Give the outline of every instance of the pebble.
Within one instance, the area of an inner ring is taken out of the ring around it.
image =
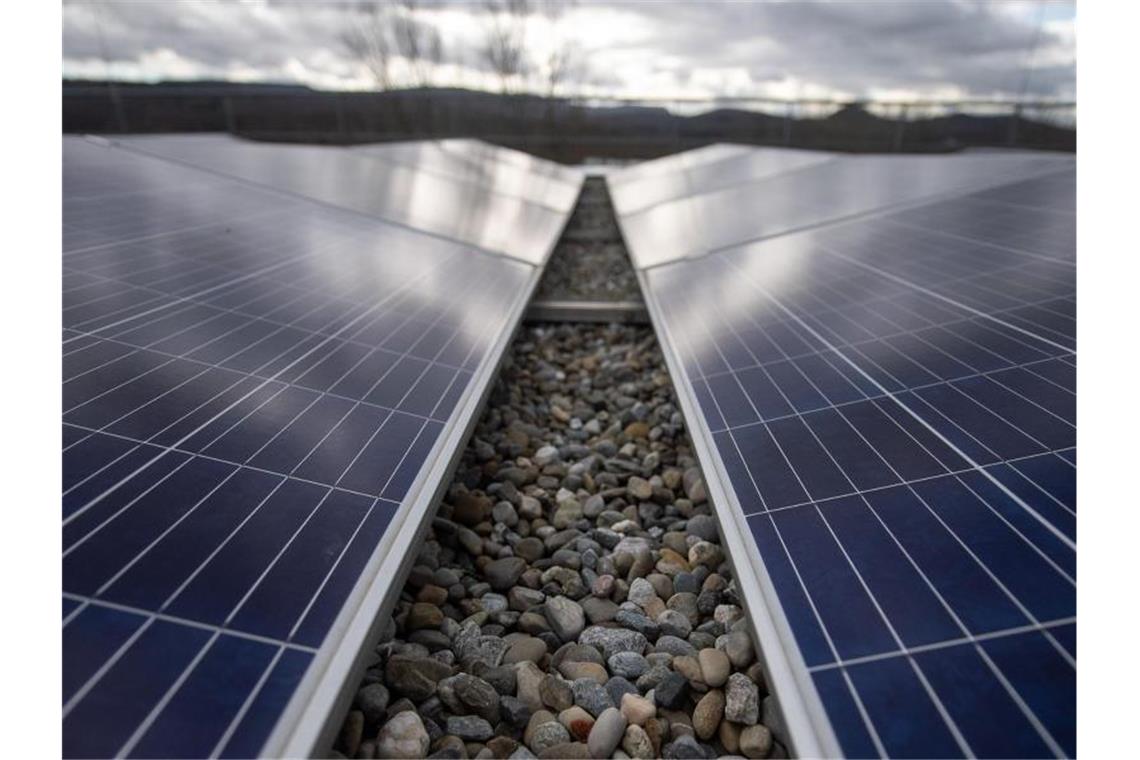
[[[392,717],[381,729],[377,738],[376,750],[380,758],[421,758],[426,755],[430,744],[429,736],[419,715],[413,711],[403,711]]]
[[[524,558],[516,556],[499,559],[489,563],[483,569],[484,575],[495,591],[506,591],[513,587],[527,568],[527,562]]]
[[[570,683],[554,675],[545,675],[538,688],[542,704],[558,711],[564,710],[574,704],[574,694]]]
[[[621,711],[611,707],[602,712],[597,718],[590,732],[587,743],[590,756],[594,758],[609,758],[623,739],[626,728],[627,722]]]
[[[540,639],[528,636],[514,641],[505,652],[502,662],[506,665],[527,661],[538,663],[547,652],[547,644]]]
[[[485,741],[494,735],[494,731],[490,723],[481,717],[466,715],[449,717],[446,722],[446,730],[448,734],[456,736],[466,741]]]
[[[627,678],[636,678],[643,674],[649,667],[648,661],[642,655],[635,652],[619,652],[610,657],[607,662],[610,673]]]
[[[731,663],[727,655],[722,651],[711,648],[702,649],[697,655],[704,681],[709,687],[718,688],[725,684],[731,671]]]
[[[367,723],[374,725],[379,723],[384,718],[390,697],[387,687],[379,683],[372,683],[362,688],[356,695],[356,703]]]
[[[528,326],[521,331],[424,542],[420,546],[402,596],[385,627],[334,749],[347,757],[410,756],[499,758],[594,757],[633,758],[781,754],[769,728],[778,715],[764,682],[704,485],[651,330],[640,326]]]
[[[570,735],[566,728],[548,711],[540,710],[533,714],[523,735],[524,742],[529,749],[536,753],[540,753],[544,750],[555,745],[570,741]]]
[[[772,747],[772,736],[770,730],[763,725],[753,725],[744,728],[740,734],[739,741],[740,752],[749,758],[763,758],[767,757]]]
[[[581,741],[585,741],[590,733],[595,721],[594,717],[576,704],[560,712],[557,719],[569,732],[574,739]]]
[[[574,703],[583,708],[596,717],[600,715],[604,710],[614,706],[609,694],[597,681],[587,678],[581,678],[572,682],[571,686],[573,694]]]
[[[627,692],[621,699],[620,706],[621,712],[629,723],[643,725],[656,714],[656,707],[650,699]]]
[[[655,699],[660,705],[672,709],[679,709],[686,705],[689,686],[688,680],[679,673],[671,672],[660,681],[654,688]]]
[[[636,631],[598,626],[592,626],[583,630],[578,642],[594,646],[599,649],[605,659],[621,651],[632,651],[642,654],[648,646],[648,641],[644,635]]]
[[[724,716],[725,704],[725,695],[720,689],[712,689],[698,701],[692,716],[692,721],[695,733],[701,739],[706,741],[715,735]]]
[[[562,641],[567,642],[573,641],[583,630],[585,626],[585,616],[580,604],[564,596],[557,596],[547,600],[544,606],[544,614],[552,630]]]
[[[656,756],[653,745],[645,729],[638,725],[629,725],[626,729],[621,745],[624,752],[631,758],[648,760]]]
[[[744,674],[734,672],[727,680],[726,694],[725,717],[731,721],[747,725],[756,724],[759,719],[759,696],[756,684]]]

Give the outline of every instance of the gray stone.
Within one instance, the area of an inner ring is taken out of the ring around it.
[[[621,676],[614,676],[608,680],[604,687],[615,705],[621,705],[623,696],[628,693],[629,694],[639,695],[640,693],[636,686],[626,678]]]
[[[638,632],[644,635],[647,639],[654,640],[661,634],[660,626],[646,615],[627,609],[620,609],[614,614],[613,621],[624,627]]]
[[[429,657],[413,657],[402,655],[395,655],[390,657],[385,670],[386,683],[395,692],[415,701],[420,701],[431,696],[435,691],[438,681],[451,675],[452,669],[447,665]]]
[[[485,741],[494,736],[494,730],[490,723],[481,717],[466,715],[449,717],[446,722],[446,732],[466,741]]]
[[[590,732],[587,743],[591,758],[610,758],[621,741],[624,735],[627,723],[626,719],[618,709],[611,707],[603,711],[597,718]]]
[[[509,696],[505,696],[500,698],[500,709],[503,720],[515,727],[524,727],[529,720],[533,712],[531,708],[523,700]]]
[[[696,649],[686,641],[677,637],[668,635],[663,635],[655,642],[654,649],[658,652],[665,652],[675,656],[692,656],[696,655]]]
[[[707,500],[707,494],[703,480],[699,468],[694,467],[685,471],[683,478],[683,486],[686,497],[695,504],[700,504]]]
[[[547,644],[540,639],[528,636],[528,637],[518,639],[511,643],[503,657],[502,661],[504,665],[508,665],[524,661],[529,661],[538,663],[547,652]]]
[[[593,716],[598,717],[606,708],[615,706],[608,692],[596,681],[589,678],[580,678],[573,681],[571,685],[575,704],[589,712]]]
[[[590,645],[598,649],[606,659],[620,651],[632,651],[642,654],[648,646],[648,641],[644,635],[635,631],[597,626],[591,626],[583,631],[579,638],[579,643]]]
[[[356,703],[362,713],[365,720],[369,725],[377,725],[385,716],[390,697],[388,690],[385,686],[379,683],[372,683],[360,689],[356,696]]]
[[[516,509],[510,502],[504,501],[497,502],[492,510],[492,519],[496,522],[512,527],[517,526],[519,519]]]
[[[595,597],[589,597],[579,602],[589,622],[594,625],[614,620],[619,611],[618,607],[615,603],[608,599],[603,599]]]
[[[671,672],[654,687],[655,699],[659,705],[671,709],[681,709],[686,705],[689,687],[688,680],[679,673]]]
[[[585,625],[585,616],[581,606],[576,602],[564,596],[559,596],[547,599],[544,606],[544,614],[553,632],[563,641],[568,642],[574,640],[582,632]]]
[[[409,710],[395,714],[379,731],[376,748],[378,756],[382,758],[421,758],[426,755],[430,744],[430,738],[419,715],[414,711]]]
[[[737,630],[719,637],[716,642],[716,648],[722,650],[728,657],[733,666],[738,669],[744,669],[754,660],[754,654],[751,639],[745,631]]]
[[[686,532],[696,536],[705,541],[719,541],[716,519],[709,515],[696,515],[689,519],[686,525]]]
[[[643,608],[653,599],[657,598],[657,594],[655,588],[647,579],[638,577],[632,581],[627,597],[629,601]]]
[[[499,697],[498,693],[491,684],[480,678],[466,673],[462,673],[453,677],[451,686],[456,696],[470,711],[492,723],[497,723],[499,719]]]
[[[570,741],[570,735],[566,728],[559,723],[551,713],[544,711],[539,711],[533,715],[524,734],[524,742],[532,752],[539,753],[548,748]]]
[[[661,634],[684,639],[688,637],[692,631],[692,627],[689,619],[682,613],[673,609],[667,609],[659,614],[656,619]]]
[[[515,556],[492,561],[485,566],[484,575],[495,591],[506,591],[516,584],[521,575],[527,568],[527,561],[521,557]]]
[[[636,684],[638,689],[644,692],[654,688],[665,678],[672,672],[667,666],[659,664],[651,666],[649,670],[636,680]]]
[[[627,726],[621,746],[627,755],[635,760],[650,760],[655,757],[652,741],[644,729],[637,724]]]
[[[554,462],[558,461],[560,457],[558,449],[554,446],[546,445],[537,450],[532,458],[536,465],[543,467]]]
[[[619,652],[610,657],[607,662],[610,673],[627,678],[636,678],[643,674],[649,667],[647,660],[640,654],[633,652]]]
[[[743,674],[735,673],[728,677],[726,692],[725,716],[727,720],[746,725],[753,725],[758,722],[760,706],[759,695],[756,684]]]
[[[663,748],[663,759],[668,760],[703,760],[716,757],[715,753],[708,750],[693,736],[683,735],[678,738]]]
[[[561,711],[571,706],[574,702],[574,696],[570,683],[555,675],[547,674],[542,680],[539,686],[539,692],[542,703],[556,711]]]

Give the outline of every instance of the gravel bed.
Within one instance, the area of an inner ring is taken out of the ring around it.
[[[336,757],[623,758],[784,757],[785,749],[772,738],[776,707],[767,690],[696,461],[652,329],[639,326],[565,325],[524,327],[506,357],[501,375],[371,660],[334,748]]]
[[[600,177],[589,177],[585,181],[578,203],[553,254],[536,296],[539,300],[641,301],[640,290],[615,218],[604,179]]]

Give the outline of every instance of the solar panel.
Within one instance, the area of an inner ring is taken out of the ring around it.
[[[533,264],[541,263],[556,241],[570,206],[565,204],[565,183],[550,183],[546,189],[552,199],[533,199],[497,192],[494,186],[465,181],[428,170],[369,158],[364,150],[324,146],[257,143],[221,136],[180,136],[142,136],[122,139],[124,144],[156,156],[178,161],[222,175],[274,188],[341,208],[357,211]],[[481,175],[495,180],[497,174],[485,168]]]
[[[549,207],[557,211],[570,211],[574,207],[581,182],[580,172],[558,166],[557,173],[534,170],[549,163],[533,160],[521,165],[493,151],[474,153],[470,150],[448,149],[436,142],[398,142],[356,147],[352,151],[383,161],[412,167],[419,171],[478,186],[496,193],[517,198]],[[509,155],[515,152],[499,149]]]
[[[761,148],[757,149],[713,152],[707,149],[701,149],[701,160],[689,160],[679,170],[666,173],[650,172],[640,178],[628,179],[622,171],[615,178],[612,195],[617,212],[626,215],[645,210],[651,206],[697,194],[728,188],[738,184],[753,183],[759,180],[834,159],[835,155],[824,152]]]
[[[960,194],[998,184],[1030,178],[1036,174],[1066,167],[1068,159],[1061,156],[1043,157],[1014,153],[960,155],[948,161],[946,156],[849,156],[807,162],[800,167],[707,192],[698,187],[686,197],[648,205],[639,212],[619,212],[627,242],[639,267],[651,266],[829,222],[935,198],[945,193]]]
[[[1074,161],[1067,156],[967,155],[923,158],[921,174],[896,173],[899,159],[865,157],[854,174],[848,159],[838,159],[729,191],[686,199],[687,207],[707,210],[682,248],[707,255],[661,264],[635,215],[622,217],[652,314],[698,448],[754,620],[793,744],[800,754],[864,756],[1073,756],[1075,752],[1076,539]],[[733,246],[733,238],[798,227],[810,220],[812,228]],[[894,203],[932,193],[938,197],[896,208]],[[861,184],[871,180],[894,183],[887,190]],[[721,225],[734,218],[742,221],[728,234]],[[875,212],[845,220],[852,209]],[[845,199],[862,186],[863,199]],[[826,196],[804,197],[810,187]]]
[[[532,264],[477,251],[467,244],[83,138],[64,138],[63,383],[63,753],[67,757],[300,755],[311,753],[402,563],[464,437],[539,274]],[[488,225],[510,226],[511,219],[489,219]]]

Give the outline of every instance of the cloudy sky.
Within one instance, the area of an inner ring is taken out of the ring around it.
[[[756,2],[682,2],[635,0],[601,2],[532,0],[533,12],[513,26],[527,48],[528,73],[509,82],[514,89],[544,90],[551,60],[569,60],[571,73],[559,88],[560,93],[650,97],[700,97],[713,96],[889,98],[1029,97],[1075,99],[1076,20],[1074,3],[988,0],[891,0],[776,3]],[[64,77],[117,78],[142,81],[204,79],[301,83],[318,88],[368,89],[376,85],[366,64],[351,54],[342,39],[349,30],[366,28],[366,3],[270,0],[80,0],[65,3],[63,17]],[[441,63],[419,70],[432,84],[494,89],[502,86],[483,55],[490,30],[507,27],[506,16],[494,17],[487,11],[486,0],[421,2],[410,18],[420,28],[438,31],[442,49]],[[393,55],[388,70],[395,85],[412,85],[416,76],[406,60]]]

